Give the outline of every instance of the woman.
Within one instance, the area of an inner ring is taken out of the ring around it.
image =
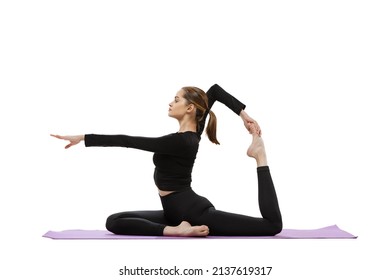
[[[153,160],[155,165],[154,179],[159,192],[163,210],[155,211],[139,211],[123,212],[111,215],[106,221],[106,228],[115,234],[130,235],[200,236],[214,235],[231,236],[255,236],[274,235],[280,232],[282,228],[282,220],[275,191],[269,169],[259,126],[244,110],[246,106],[219,86],[215,84],[205,94],[201,89],[194,87],[184,87],[178,91],[174,99],[169,105],[169,116],[178,120],[180,126],[178,132],[156,138],[119,135],[100,135],[90,134],[74,136],[51,135],[57,138],[69,141],[68,148],[85,140],[85,147],[94,146],[115,146],[133,148],[154,152]],[[200,139],[205,126],[207,116],[209,116],[206,132],[211,142],[219,144],[216,135],[216,117],[210,109],[216,100],[223,103],[243,119],[245,126],[252,135],[252,142],[247,152],[248,156],[255,158],[257,166],[259,207],[263,218],[252,217],[216,210],[210,201],[194,192],[191,187],[191,175],[193,166],[198,150]]]

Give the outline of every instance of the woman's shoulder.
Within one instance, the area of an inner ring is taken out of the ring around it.
[[[171,134],[182,139],[186,145],[194,146],[198,146],[199,144],[200,138],[197,132],[190,131],[187,131],[183,132],[178,132]]]

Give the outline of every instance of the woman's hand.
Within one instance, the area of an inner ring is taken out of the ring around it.
[[[260,127],[256,121],[252,118],[243,110],[242,110],[240,114],[240,116],[242,119],[244,123],[244,125],[249,132],[251,134],[255,133],[261,136],[261,131]]]
[[[57,135],[50,134],[51,136],[59,139],[69,141],[70,143],[64,147],[67,149],[79,143],[84,140],[84,135],[69,136],[65,136]]]

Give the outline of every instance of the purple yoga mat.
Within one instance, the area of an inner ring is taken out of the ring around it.
[[[337,225],[333,225],[327,227],[309,230],[289,229],[283,229],[282,232],[275,236],[208,236],[204,239],[335,239],[356,238],[358,237],[340,229]],[[104,230],[65,230],[63,231],[48,231],[43,237],[54,239],[65,239],[69,240],[86,239],[155,239],[188,239],[189,237],[177,237],[155,236],[118,235],[116,235]],[[198,237],[190,237],[194,238]]]

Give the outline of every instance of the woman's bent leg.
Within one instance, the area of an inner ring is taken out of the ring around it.
[[[117,213],[112,215],[107,218],[106,227],[109,231],[115,234],[122,235],[146,235],[159,236],[163,235],[164,228],[170,223],[165,219],[163,210],[158,210],[156,211],[135,211],[123,212]]]
[[[257,165],[258,189],[258,201],[260,212],[263,218],[258,218],[215,210],[215,207],[208,207],[202,214],[192,221],[198,224],[203,224],[208,226],[210,231],[210,235],[238,235],[247,236],[251,235],[255,236],[274,235],[279,233],[282,229],[282,220],[277,197],[273,182],[268,165],[263,140],[258,135],[254,133],[252,142],[247,152],[248,156],[255,158]]]
[[[282,229],[282,219],[276,194],[268,166],[257,167],[258,179],[258,196],[259,206],[262,218],[248,216],[216,210],[214,207],[210,207],[206,210],[198,217],[193,219],[191,222],[195,224],[203,224],[208,226],[210,231],[209,235],[230,236],[270,236],[278,234]]]

